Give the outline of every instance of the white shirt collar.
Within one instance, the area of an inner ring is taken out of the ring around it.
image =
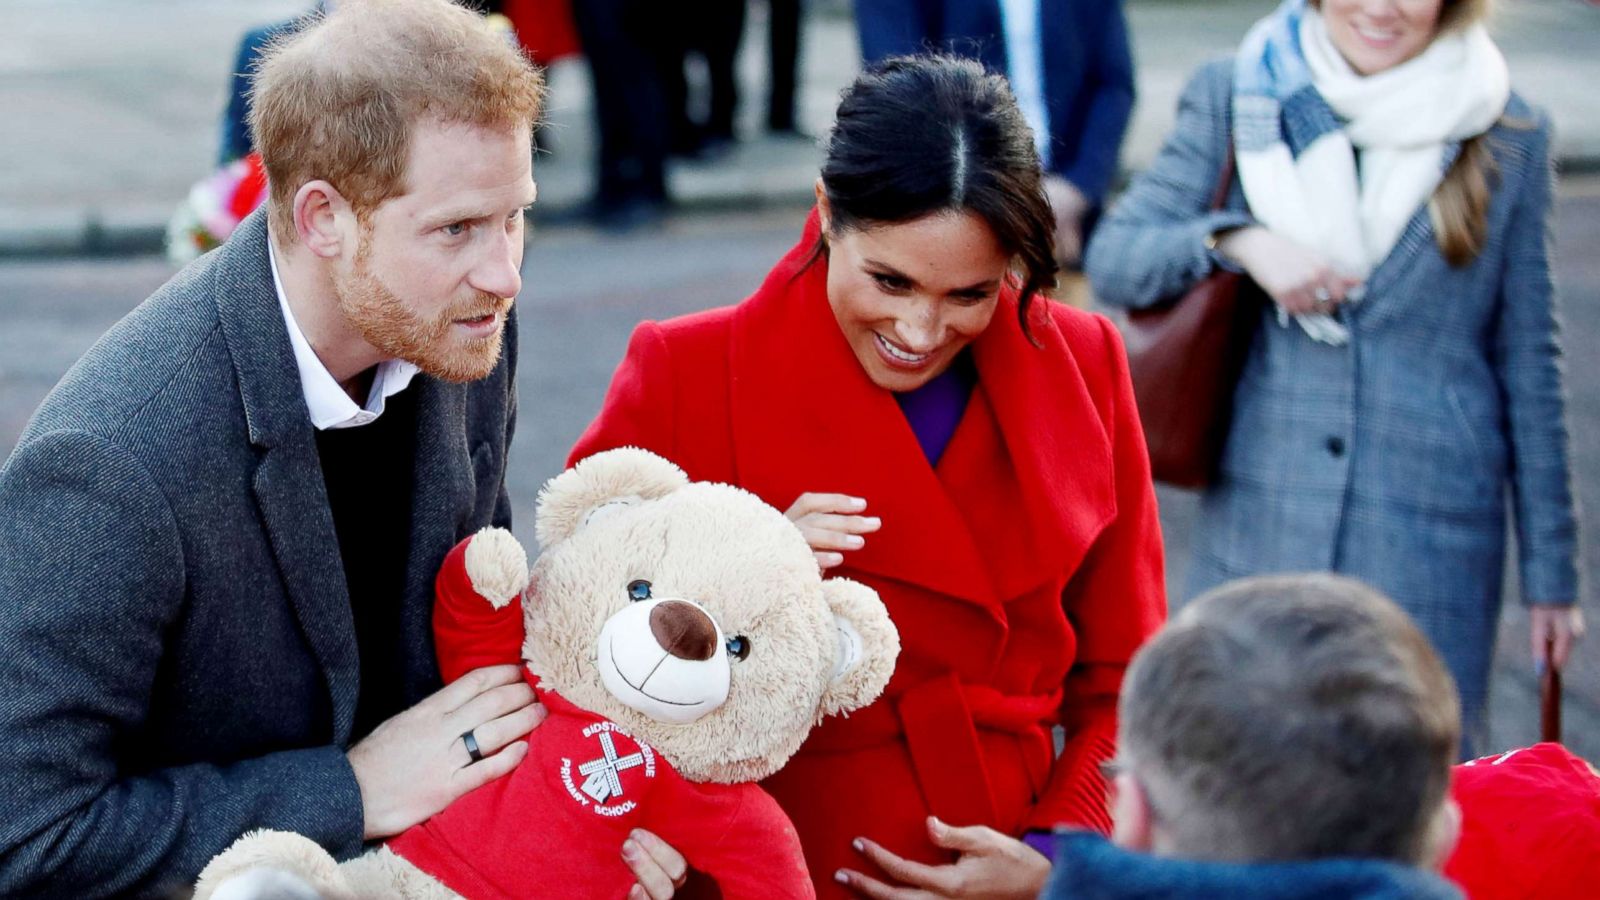
[[[404,360],[392,359],[378,363],[365,405],[359,407],[340,386],[316,354],[296,322],[288,302],[276,262],[276,255],[270,235],[267,240],[274,284],[295,357],[305,401],[314,428],[321,430],[355,427],[375,421],[384,411],[387,399],[407,387],[419,370],[415,365]]]

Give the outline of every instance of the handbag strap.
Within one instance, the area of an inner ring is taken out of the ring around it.
[[[1213,212],[1223,210],[1235,176],[1236,162],[1233,142],[1230,134],[1227,143],[1227,153],[1209,209]]]

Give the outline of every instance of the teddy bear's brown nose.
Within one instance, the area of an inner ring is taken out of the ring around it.
[[[711,619],[693,604],[675,600],[666,600],[659,603],[650,613],[651,631],[659,645],[674,657],[691,661],[702,661],[710,659],[714,655],[717,641],[717,631]]]

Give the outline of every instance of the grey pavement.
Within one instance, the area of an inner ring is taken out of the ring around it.
[[[189,188],[213,168],[228,75],[237,39],[245,28],[289,17],[310,5],[307,0],[0,0],[0,255],[152,250],[158,247],[165,223]],[[1600,168],[1600,11],[1585,0],[1506,0],[1494,28],[1520,91],[1549,108],[1557,126],[1557,153],[1572,170]],[[1124,154],[1124,166],[1135,169],[1150,161],[1171,122],[1175,99],[1189,73],[1202,61],[1229,52],[1250,23],[1275,5],[1274,0],[1128,0],[1141,95]],[[766,56],[764,3],[753,3],[739,65],[746,98],[741,110],[742,145],[718,164],[675,165],[670,175],[674,196],[687,209],[738,208],[805,203],[821,156],[813,142],[767,138],[762,132]],[[552,66],[550,116],[554,151],[537,162],[541,213],[550,223],[563,222],[590,192],[593,141],[587,70],[579,60]],[[846,2],[813,2],[803,41],[799,121],[813,136],[826,133],[838,93],[858,70],[856,41]]]

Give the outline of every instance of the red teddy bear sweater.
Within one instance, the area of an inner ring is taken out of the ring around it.
[[[388,847],[466,898],[559,897],[623,898],[636,879],[621,858],[621,846],[633,828],[650,830],[683,854],[691,866],[715,879],[726,898],[811,898],[815,896],[797,834],[777,803],[756,784],[694,783],[683,778],[669,762],[617,724],[575,706],[552,691],[539,689],[537,676],[525,673],[550,715],[529,737],[529,753],[515,771],[458,799],[438,815],[390,840]],[[434,633],[446,681],[474,667],[518,660],[523,632],[519,602],[497,611],[472,589],[464,572],[464,540],[448,556],[438,578]]]

